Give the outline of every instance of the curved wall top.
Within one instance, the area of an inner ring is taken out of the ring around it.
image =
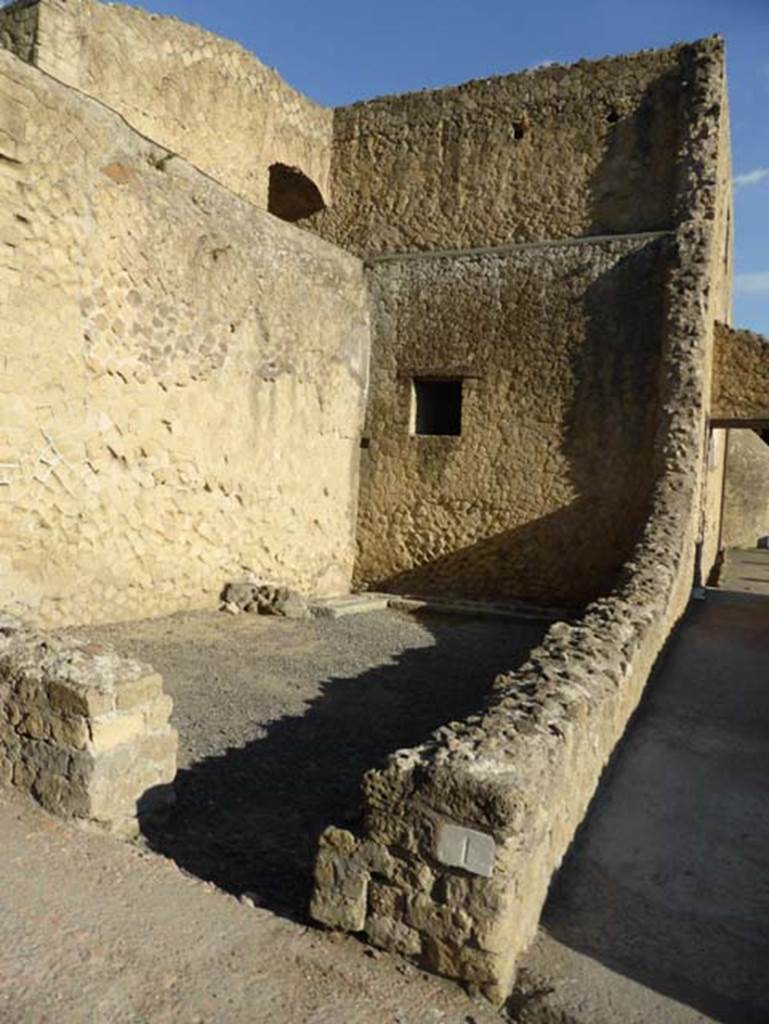
[[[124,117],[135,130],[184,158],[238,194],[264,209],[268,207],[269,167],[276,162],[297,168],[312,180],[328,203],[333,111],[316,104],[285,83],[278,74],[239,45],[181,21],[118,4],[104,4],[89,0],[39,0],[5,10],[0,31],[3,44],[57,79],[106,104]]]

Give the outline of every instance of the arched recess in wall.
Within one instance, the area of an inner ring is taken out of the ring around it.
[[[319,190],[313,181],[297,168],[280,163],[270,165],[269,173],[268,211],[284,220],[291,222],[299,221],[325,208],[325,204]]]

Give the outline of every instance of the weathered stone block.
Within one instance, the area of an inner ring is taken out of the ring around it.
[[[52,739],[57,743],[80,750],[84,749],[90,737],[89,731],[86,719],[81,716],[63,717],[53,716],[50,723]]]
[[[168,726],[169,719],[173,709],[173,700],[169,694],[162,694],[141,708],[143,713],[146,730],[152,732],[163,730]]]
[[[132,662],[119,658],[107,648],[23,632],[6,640],[0,662],[0,781],[28,791],[50,812],[94,824],[120,835],[136,834],[136,814],[148,790],[160,791],[175,776],[177,735],[167,724],[171,699],[162,693],[162,678]],[[115,709],[120,702],[126,710]]]
[[[297,592],[288,588],[275,586],[250,580],[228,583],[221,594],[225,609],[268,615],[275,615],[287,618],[302,619],[310,616],[309,606],[303,597]]]
[[[112,711],[115,705],[115,698],[114,693],[105,690],[93,689],[67,681],[53,680],[47,687],[48,698],[51,707],[65,715],[82,715],[88,717],[94,717]]]
[[[91,745],[94,753],[98,754],[120,745],[133,742],[139,739],[145,732],[145,720],[142,712],[126,713],[113,712],[109,715],[93,719],[90,724]]]
[[[368,941],[374,946],[406,956],[417,957],[422,953],[422,939],[419,932],[398,920],[372,913],[367,917],[365,930]]]
[[[162,695],[163,680],[158,673],[151,673],[136,679],[131,679],[124,681],[118,681],[115,691],[115,700],[118,711],[128,710],[137,706],[154,700]]]
[[[39,711],[35,710],[23,716],[17,728],[19,733],[34,739],[44,739],[49,733],[50,729],[49,724]]]
[[[329,829],[321,838],[315,869],[315,885],[309,913],[313,918],[331,928],[356,932],[364,929],[366,917],[369,872],[353,855],[358,845],[352,833],[337,829]]]

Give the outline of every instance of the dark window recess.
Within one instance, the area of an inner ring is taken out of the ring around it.
[[[278,217],[290,222],[299,221],[325,208],[322,196],[316,185],[298,169],[277,163],[269,167],[268,211]]]
[[[462,380],[455,380],[414,379],[415,405],[415,433],[419,435],[442,435],[457,436],[461,434],[462,403]]]

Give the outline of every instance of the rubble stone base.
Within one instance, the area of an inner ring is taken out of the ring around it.
[[[11,785],[29,793],[49,812],[123,836],[136,834],[140,816],[172,800],[178,741],[176,731],[168,724],[173,702],[163,691],[163,679],[148,666],[120,657],[106,646],[34,632],[15,619],[0,616],[0,785]]]

